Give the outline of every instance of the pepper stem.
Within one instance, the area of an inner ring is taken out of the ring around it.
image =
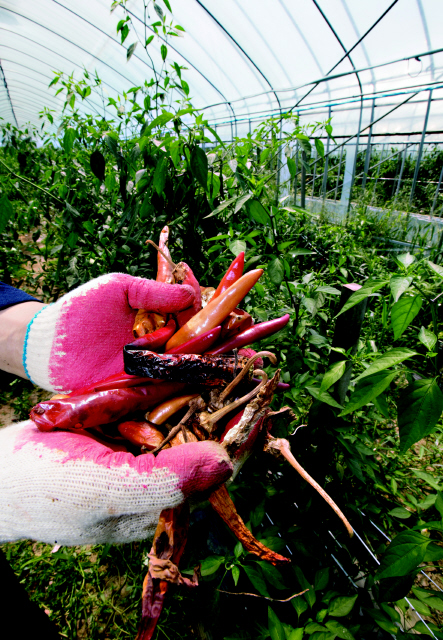
[[[290,449],[290,444],[286,439],[269,437],[268,443],[265,448],[265,451],[272,452],[272,450],[277,450],[291,465],[323,498],[335,512],[342,521],[346,528],[350,537],[353,538],[353,529],[346,517],[329,495],[324,490],[301,466],[294,457]]]
[[[255,370],[255,373],[260,377],[262,377],[260,384],[256,386],[253,390],[246,395],[223,407],[217,411],[211,414],[206,412],[200,414],[200,423],[203,428],[209,432],[212,432],[216,423],[231,411],[253,399],[259,392],[262,387],[268,382],[268,376],[263,370]]]
[[[275,365],[277,363],[277,359],[275,355],[271,352],[267,351],[262,351],[257,353],[248,360],[242,370],[226,388],[222,392],[219,397],[219,401],[222,402],[231,394],[233,390],[241,381],[246,375],[250,368],[257,359],[262,356],[266,356],[270,359],[271,363]]]
[[[177,266],[167,254],[156,244],[151,240],[149,238],[146,242],[146,244],[151,244],[157,250],[173,269],[176,269]]]
[[[179,430],[183,430],[185,442],[187,441],[187,436],[184,430],[184,427],[186,423],[199,408],[199,403],[193,402],[191,399],[188,411],[178,424],[174,427],[171,430],[166,437],[155,449],[150,452],[154,454],[157,453],[181,431]]]

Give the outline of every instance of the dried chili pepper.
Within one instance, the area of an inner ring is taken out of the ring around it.
[[[233,284],[242,276],[244,267],[244,251],[241,251],[231,264],[219,284],[213,296],[212,295],[212,300],[216,299],[222,293]]]
[[[180,354],[201,354],[206,352],[218,339],[221,333],[221,325],[209,330],[202,334],[184,343],[172,350],[164,352],[167,354],[171,353]]]
[[[175,332],[176,328],[176,324],[174,319],[170,318],[166,325],[154,331],[154,332],[145,334],[131,342],[129,346],[137,348],[147,348],[152,351],[156,350],[166,344],[166,343],[172,336]]]
[[[84,387],[75,390],[65,396],[70,397],[89,394],[91,393],[113,389],[126,388],[142,385],[146,385],[152,381],[144,376],[134,376],[127,374],[123,371],[112,375],[100,381],[98,381]]]
[[[232,379],[247,361],[247,358],[236,358],[228,356],[211,356],[191,354],[159,354],[146,350],[132,349],[127,346],[124,349],[124,357],[125,371],[134,375],[144,374],[148,377],[165,380],[183,382],[190,382],[212,386],[223,385],[225,381]]]
[[[169,582],[191,586],[197,586],[197,580],[192,581],[182,577],[177,567],[185,548],[189,523],[189,505],[185,503],[177,508],[162,510],[154,537],[152,549],[149,555],[150,560],[149,569],[143,584],[142,603],[142,615],[137,635],[136,640],[151,640],[155,631],[157,623],[162,611]]]
[[[258,541],[246,527],[243,520],[238,513],[232,500],[224,484],[210,495],[209,501],[214,510],[218,513],[247,551],[256,555],[260,558],[269,562],[274,565],[291,562],[291,560],[273,551]]]
[[[183,389],[185,385],[178,383],[162,383],[155,385],[119,389],[115,389],[38,403],[30,412],[30,417],[41,431],[50,431],[55,428],[64,429],[88,428],[113,422],[133,411],[149,409],[173,394]]]
[[[286,314],[280,318],[264,322],[253,326],[232,338],[229,339],[206,353],[214,355],[226,353],[236,348],[240,348],[252,344],[257,341],[269,336],[279,331],[286,326],[290,318],[289,314]]]
[[[219,325],[238,305],[243,298],[259,279],[263,273],[263,269],[258,269],[249,272],[244,275],[217,298],[210,301],[207,306],[189,320],[168,342],[165,350],[170,351],[187,341]]]

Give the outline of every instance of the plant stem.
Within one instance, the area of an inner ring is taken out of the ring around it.
[[[50,196],[52,198],[61,204],[64,204],[64,202],[55,196],[45,189],[34,183],[28,179],[18,175],[5,163],[0,158],[0,164],[2,164],[11,174],[12,175],[18,179],[23,181],[29,184],[35,188]]]

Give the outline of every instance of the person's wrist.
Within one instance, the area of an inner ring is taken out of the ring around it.
[[[36,301],[29,301],[17,304],[0,311],[0,369],[24,378],[28,378],[22,362],[23,356],[23,351],[28,325],[31,321],[33,317],[47,305]]]

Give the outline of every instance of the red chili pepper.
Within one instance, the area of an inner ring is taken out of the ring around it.
[[[233,337],[251,327],[254,323],[253,318],[244,310],[236,308],[229,315],[222,324],[222,328],[221,337],[223,341]]]
[[[220,295],[216,300],[212,299],[202,310],[190,319],[188,323],[181,328],[168,342],[166,346],[166,350],[170,351],[193,338],[221,324],[231,311],[237,307],[240,302],[248,292],[255,284],[263,273],[263,269],[259,269],[248,272],[244,275]]]
[[[218,326],[182,344],[173,350],[165,352],[165,354],[175,353],[176,354],[201,354],[206,352],[218,339],[221,333],[221,326]]]
[[[241,251],[231,264],[221,281],[212,297],[212,300],[216,299],[217,297],[233,284],[241,277],[243,273],[245,252]]]
[[[30,417],[41,431],[50,431],[56,428],[65,429],[88,428],[113,422],[134,411],[146,410],[158,404],[170,396],[182,390],[186,385],[174,382],[170,383],[166,382],[162,384],[122,389],[115,389],[38,403],[30,412]]]
[[[174,283],[173,269],[173,265],[167,245],[169,236],[169,230],[168,226],[165,226],[160,233],[159,243],[159,247],[165,256],[169,257],[169,262],[160,251],[157,254],[157,274],[156,281],[170,284]]]
[[[180,327],[184,326],[187,322],[201,310],[202,306],[201,288],[190,267],[185,262],[180,262],[174,270],[174,276],[176,284],[183,284],[188,285],[194,290],[194,302],[191,307],[176,314],[177,322]]]
[[[211,350],[206,353],[209,354],[216,355],[228,352],[235,348],[240,348],[252,344],[257,341],[269,336],[281,330],[288,322],[290,318],[289,314],[286,314],[280,318],[265,322],[255,325]]]
[[[146,421],[126,421],[119,424],[117,428],[120,434],[130,442],[135,445],[143,447],[148,450],[152,450],[159,446],[164,441],[164,435],[153,425]]]
[[[83,395],[106,390],[132,387],[140,385],[145,385],[151,381],[149,378],[140,376],[133,376],[122,371],[116,374],[114,374],[101,381],[96,382],[81,388],[77,389],[66,395],[70,397],[81,395]]]
[[[171,318],[164,327],[158,329],[152,333],[144,335],[131,342],[129,346],[139,348],[149,348],[149,350],[154,351],[166,344],[166,343],[172,336],[175,333],[176,327],[175,319]]]

